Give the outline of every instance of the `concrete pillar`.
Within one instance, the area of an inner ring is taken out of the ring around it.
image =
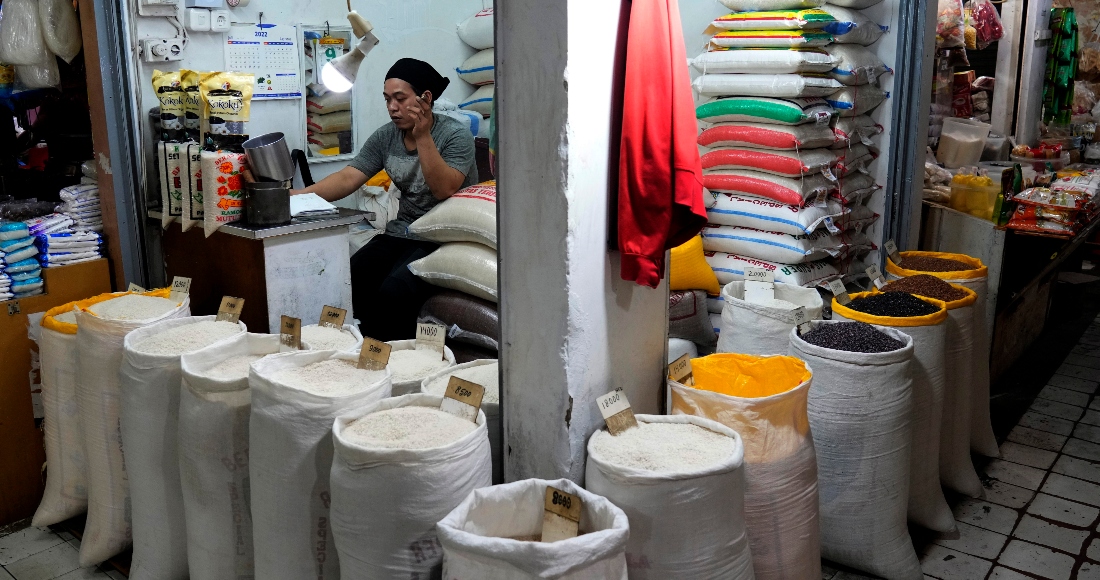
[[[587,439],[604,424],[594,400],[612,389],[623,387],[636,413],[656,413],[663,398],[667,325],[667,284],[654,291],[619,279],[619,253],[608,250],[609,222],[614,216],[614,196],[609,192],[612,167],[617,164],[618,137],[612,135],[616,52],[625,51],[628,5],[615,0],[564,0],[560,2],[510,0],[496,3],[497,99],[499,130],[499,228],[505,471],[507,480],[566,477],[583,483]]]

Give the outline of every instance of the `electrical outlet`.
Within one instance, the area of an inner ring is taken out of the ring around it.
[[[183,59],[183,38],[177,38],[164,39],[156,38],[147,38],[140,41],[143,60],[146,62],[155,62],[178,61]]]

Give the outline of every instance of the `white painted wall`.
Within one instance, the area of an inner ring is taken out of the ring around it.
[[[382,87],[386,71],[398,58],[411,57],[427,61],[452,81],[442,97],[456,103],[471,94],[475,88],[458,79],[455,68],[476,51],[462,43],[456,32],[457,24],[491,4],[491,0],[353,0],[352,7],[371,22],[380,41],[363,62],[355,88],[356,151],[371,133],[389,120],[382,97]],[[264,23],[311,26],[324,26],[326,20],[333,26],[348,26],[346,1],[342,0],[252,0],[247,6],[231,10],[234,22],[257,23],[262,10]],[[144,113],[158,104],[150,81],[153,69],[182,68],[204,71],[225,71],[224,33],[189,32],[191,41],[182,61],[156,65],[143,63],[141,67],[140,104]],[[293,148],[305,148],[305,123],[301,99],[253,102],[249,130],[253,136],[275,131],[283,132]],[[140,17],[134,13],[135,39],[175,34],[175,29],[163,18]],[[319,179],[346,166],[347,160],[311,163],[314,178]],[[152,140],[146,138],[147,156],[153,156]],[[138,0],[132,0],[135,12]]]
[[[618,254],[607,250],[609,198],[608,189],[612,86],[615,50],[624,49],[625,35],[613,34],[620,17],[620,2],[613,0],[567,0],[550,4],[534,0],[511,0],[497,5],[498,103],[500,142],[500,227],[502,350],[506,444],[506,479],[510,481],[531,477],[583,479],[586,441],[603,423],[594,398],[622,386],[637,413],[656,413],[663,387],[667,321],[667,286],[653,290],[620,280]]]

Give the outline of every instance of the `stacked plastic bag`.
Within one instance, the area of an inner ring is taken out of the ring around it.
[[[99,195],[98,185],[94,183],[81,183],[83,184],[63,188],[60,193],[62,204],[58,209],[60,213],[72,220],[72,228],[77,231],[84,231],[101,232],[103,228],[102,211]]]
[[[877,217],[862,204],[879,189],[864,168],[876,156],[863,140],[883,129],[863,115],[882,102],[886,94],[871,84],[890,69],[862,46],[876,41],[884,30],[857,12],[811,0],[780,0],[763,3],[753,0],[722,0],[733,12],[715,19],[707,32],[713,35],[708,50],[691,61],[698,74],[692,85],[703,100],[696,109],[701,128],[699,144],[708,149],[702,156],[710,225],[702,232],[707,259],[722,284],[744,279],[745,266],[758,266],[775,272],[775,282],[813,287],[849,274],[860,256],[875,247],[862,230]]]
[[[22,222],[0,221],[0,301],[24,298],[44,293],[40,264],[36,258],[38,251],[27,225]]]
[[[0,21],[0,62],[15,66],[16,77],[23,89],[31,89],[55,87],[60,83],[60,75],[56,57],[71,62],[81,50],[82,42],[78,18],[71,2],[67,0],[10,0],[4,3],[3,17]]]
[[[458,36],[466,44],[479,52],[468,58],[456,70],[460,79],[476,87],[475,92],[457,104],[460,109],[477,113],[487,119],[492,113],[492,107],[495,85],[495,62],[494,39],[494,11],[491,7],[478,12],[458,25]],[[488,123],[481,123],[482,129],[472,130],[476,136],[488,137]]]

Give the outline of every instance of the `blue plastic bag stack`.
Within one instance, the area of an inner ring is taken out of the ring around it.
[[[0,301],[23,298],[43,293],[43,282],[41,276],[41,266],[37,258],[39,251],[24,222],[0,221]]]

